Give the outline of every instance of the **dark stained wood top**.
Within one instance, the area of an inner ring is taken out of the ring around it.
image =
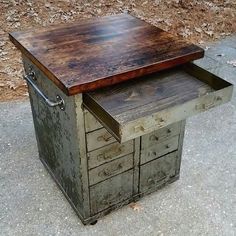
[[[86,92],[110,85],[165,69],[203,57],[204,53],[203,49],[190,43],[186,43],[183,39],[172,35],[139,19],[127,14],[111,16],[85,20],[72,24],[22,32],[16,32],[8,34],[11,40],[21,52],[42,70],[46,75],[52,81],[68,95],[73,95],[79,93]]]

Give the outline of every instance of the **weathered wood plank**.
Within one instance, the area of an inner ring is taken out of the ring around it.
[[[185,66],[153,74],[153,75],[109,87],[84,94],[84,105],[109,131],[119,142],[124,142],[128,140],[136,138],[168,125],[185,119],[190,116],[197,114],[224,103],[231,99],[233,86],[229,83],[218,77],[194,65]]]
[[[41,29],[32,29],[28,31],[10,33],[10,39],[22,53],[32,61],[51,80],[68,95],[85,92],[110,85],[175,66],[181,64],[203,57],[204,53],[203,49],[186,42],[181,38],[170,34],[137,18],[127,14],[110,16],[80,21],[73,24]]]

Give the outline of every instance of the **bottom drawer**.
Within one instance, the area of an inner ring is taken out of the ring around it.
[[[152,188],[169,180],[169,178],[175,176],[177,165],[178,153],[177,151],[168,154],[158,159],[156,159],[141,166],[140,173],[140,191],[141,193],[146,191]]]
[[[91,214],[93,215],[113,205],[118,203],[131,197],[133,193],[133,170],[130,170],[126,172],[111,178],[107,180],[97,184],[90,187],[90,200]]]

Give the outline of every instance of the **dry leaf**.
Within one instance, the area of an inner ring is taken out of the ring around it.
[[[211,37],[213,37],[214,33],[213,31],[205,31],[205,33]]]
[[[129,206],[135,211],[136,211],[140,212],[143,208],[142,207],[139,203],[131,203]]]
[[[192,35],[192,32],[189,30],[191,29],[185,28],[181,30],[183,31],[179,34],[186,38],[191,35]]]
[[[197,27],[194,28],[196,32],[201,33],[202,31],[202,29]]]

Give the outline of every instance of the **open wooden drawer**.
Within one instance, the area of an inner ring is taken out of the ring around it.
[[[194,115],[224,103],[230,100],[232,95],[233,85],[211,73],[189,62],[188,64],[164,71],[112,86],[90,92],[84,94],[83,101],[84,105],[107,129],[119,142],[124,142],[146,134],[175,122],[185,119],[190,116]]]

